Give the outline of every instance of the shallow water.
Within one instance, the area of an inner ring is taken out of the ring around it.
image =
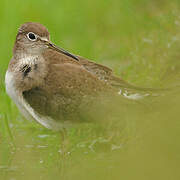
[[[121,176],[124,179],[153,179],[168,179],[173,176],[173,179],[178,179],[179,175],[178,168],[180,162],[179,153],[180,146],[179,141],[180,130],[179,111],[180,99],[179,92],[175,93],[169,93],[164,97],[160,97],[154,101],[148,100],[149,104],[145,101],[142,107],[142,103],[129,104],[121,101],[119,105],[119,111],[115,111],[111,114],[111,122],[106,122],[107,117],[96,123],[85,123],[73,128],[67,130],[67,134],[63,143],[61,133],[57,133],[47,130],[38,125],[22,127],[17,125],[9,124],[11,128],[12,138],[8,135],[2,139],[0,146],[0,176],[2,180],[10,179],[14,180],[39,178],[40,179],[91,179],[119,179]],[[29,124],[20,115],[19,120]]]

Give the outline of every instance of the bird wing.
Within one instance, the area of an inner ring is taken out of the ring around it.
[[[65,120],[65,121],[73,119],[73,122],[79,118],[76,118],[84,107],[88,107],[90,103],[94,101],[98,95],[105,91],[110,89],[107,84],[100,80],[95,76],[89,72],[82,66],[76,64],[66,63],[62,63],[60,64],[53,64],[49,65],[49,72],[43,84],[39,86],[23,92],[23,96],[26,101],[36,112],[42,116],[49,117],[58,121],[61,120]]]
[[[99,79],[104,81],[114,88],[117,89],[118,93],[128,98],[137,99],[143,98],[143,97],[151,95],[155,96],[164,94],[165,92],[169,90],[170,89],[154,88],[149,88],[139,87],[131,84],[127,82],[121,78],[114,75],[112,70],[109,68],[105,66],[88,60],[80,56],[76,56],[79,58],[79,63],[84,66],[86,70],[93,74]],[[136,95],[137,97],[133,96]]]
[[[103,65],[90,61],[89,60],[84,58],[80,56],[77,56],[79,60],[79,62],[86,70],[95,75],[98,79],[102,80],[106,80],[109,79],[109,78],[112,74],[112,70],[109,68]]]
[[[138,88],[128,83],[119,77],[114,76],[112,69],[109,68],[105,66],[88,60],[82,57],[78,56],[80,64],[84,66],[86,70],[93,74],[99,79],[105,81],[111,85],[115,87],[130,88]]]

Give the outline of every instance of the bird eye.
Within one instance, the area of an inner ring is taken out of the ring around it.
[[[30,41],[34,41],[38,38],[37,37],[34,33],[30,32],[27,34],[28,39],[32,40]]]

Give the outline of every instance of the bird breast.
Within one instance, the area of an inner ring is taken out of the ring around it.
[[[21,92],[28,90],[37,86],[43,83],[45,77],[47,73],[47,67],[44,60],[41,56],[26,56],[22,58],[13,58],[10,63],[9,66],[7,73],[6,81],[9,82],[9,78],[10,76],[12,80],[13,78],[14,86]]]

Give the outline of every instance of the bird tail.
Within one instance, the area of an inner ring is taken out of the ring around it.
[[[146,97],[156,97],[163,96],[172,89],[168,88],[148,88],[140,87],[132,85],[121,79],[117,77],[113,76],[112,76],[110,81],[112,86],[116,88],[118,90],[118,94],[124,96],[124,97],[129,99],[136,100],[144,99]]]

